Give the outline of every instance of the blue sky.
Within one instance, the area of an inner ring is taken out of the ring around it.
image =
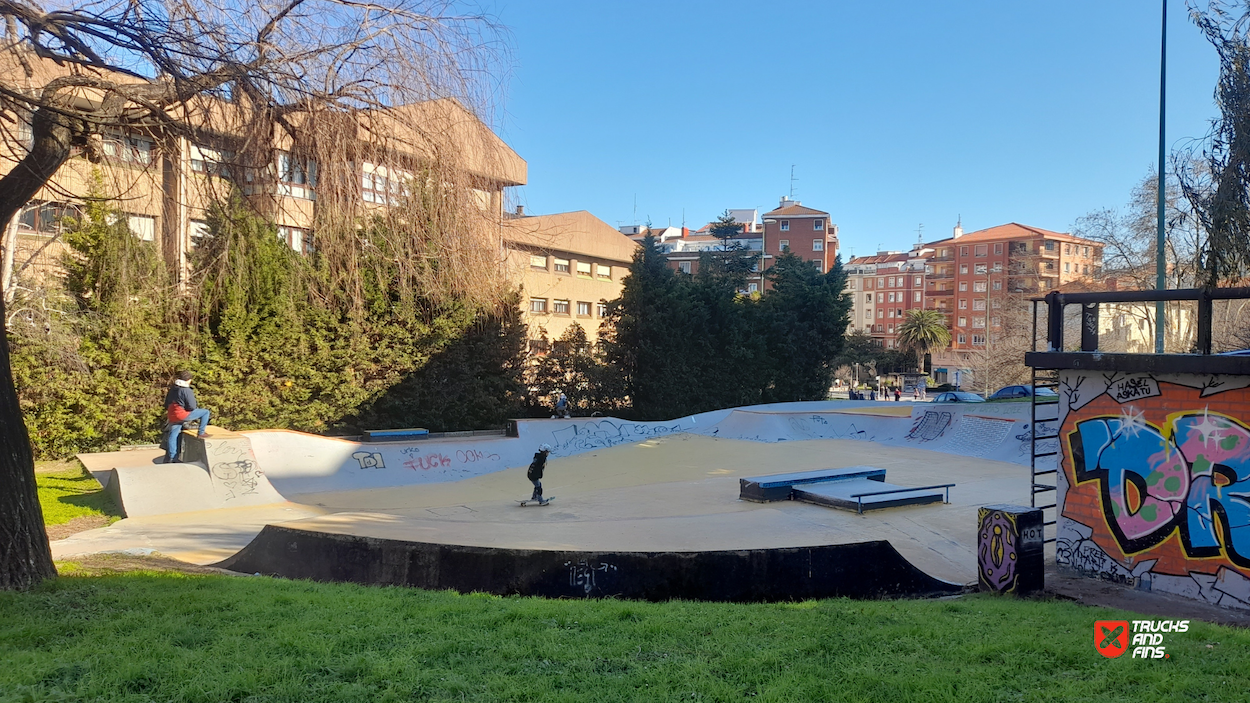
[[[1015,2],[1003,0],[860,2],[763,2],[495,0],[486,6],[510,31],[512,73],[507,80],[498,132],[529,164],[529,183],[513,194],[533,214],[585,209],[617,227],[637,222],[701,226],[726,208],[755,207],[767,212],[790,190],[791,164],[795,166],[795,198],[828,212],[840,228],[843,256],[910,247],[922,222],[926,241],[948,236],[960,216],[966,232],[1013,221],[1066,232],[1078,216],[1096,208],[1121,207],[1157,159],[1160,2],[1156,0]],[[1177,147],[1205,134],[1215,113],[1212,96],[1217,73],[1215,53],[1189,21],[1182,1],[1169,2],[1167,144]]]

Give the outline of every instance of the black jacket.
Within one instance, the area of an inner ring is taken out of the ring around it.
[[[527,471],[527,479],[532,481],[542,479],[547,457],[547,454],[543,452],[537,452],[534,456],[534,458]]]
[[[189,412],[198,409],[194,393],[190,387],[183,387],[176,384],[171,384],[164,401],[164,406],[167,410],[170,405],[176,403],[180,405]]]

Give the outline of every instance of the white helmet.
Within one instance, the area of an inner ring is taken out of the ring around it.
[[[551,445],[545,443],[540,445],[539,450],[541,452],[551,452]]]

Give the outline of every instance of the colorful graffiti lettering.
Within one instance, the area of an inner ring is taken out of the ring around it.
[[[1191,558],[1224,555],[1239,566],[1250,566],[1250,430],[1235,419],[1208,411],[1186,411],[1169,415],[1164,428],[1149,423],[1130,405],[1117,417],[1098,417],[1077,422],[1068,438],[1076,482],[1099,481],[1104,517],[1124,553],[1136,553],[1157,545],[1178,531],[1183,549]]]
[[[982,509],[978,538],[978,569],[980,582],[990,590],[1001,593],[1011,590],[1015,584],[1018,543],[1018,532],[1014,521],[1011,516],[999,511]]]

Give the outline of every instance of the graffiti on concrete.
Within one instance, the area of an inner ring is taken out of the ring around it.
[[[606,563],[580,560],[576,562],[569,561],[564,564],[569,571],[569,586],[582,589],[584,593],[588,595],[599,585],[597,581],[610,572],[615,572],[619,569],[614,565]]]
[[[1092,539],[1092,530],[1087,526],[1072,522],[1064,529],[1060,530],[1056,543],[1056,562],[1086,577],[1118,583],[1134,588],[1138,587],[1142,575],[1150,571],[1157,561],[1151,560],[1134,563],[1131,570],[1109,555]]]
[[[963,453],[972,456],[982,456],[1003,443],[1015,423],[1012,419],[985,416],[963,415],[951,435],[950,444],[963,448]]]
[[[352,458],[356,460],[359,464],[360,469],[386,468],[381,452],[368,452],[360,451],[352,454]]]
[[[1130,405],[1119,417],[1082,420],[1069,438],[1077,482],[1098,481],[1106,520],[1123,552],[1133,553],[1149,549],[1178,531],[1182,547],[1191,558],[1225,554],[1239,566],[1250,566],[1250,430],[1235,419],[1205,410],[1173,413],[1165,427],[1155,427]]]
[[[977,559],[979,580],[992,590],[1000,593],[1011,592],[1015,588],[1019,537],[1014,517],[997,510],[983,510],[983,514],[978,530],[978,554]]]
[[[923,415],[914,419],[912,426],[906,438],[924,442],[936,440],[941,436],[951,424],[952,418],[951,412],[925,411]]]
[[[250,446],[246,441],[229,440],[205,441],[205,449],[207,461],[214,484],[223,490],[223,500],[230,500],[242,495],[256,494],[261,473],[251,453]]]
[[[488,453],[475,449],[470,449],[466,450],[456,450],[456,461],[460,463],[472,463],[492,461],[500,461],[500,456],[495,453]]]
[[[424,471],[428,471],[434,469],[449,467],[452,463],[452,459],[446,455],[438,452],[423,455],[414,453],[407,455],[403,462],[403,466],[408,469],[415,471],[419,470]]]
[[[654,424],[634,423],[611,420],[603,420],[596,422],[572,424],[552,432],[552,454],[557,456],[570,454],[591,449],[612,447],[618,445],[686,431],[680,421],[672,424]]]

